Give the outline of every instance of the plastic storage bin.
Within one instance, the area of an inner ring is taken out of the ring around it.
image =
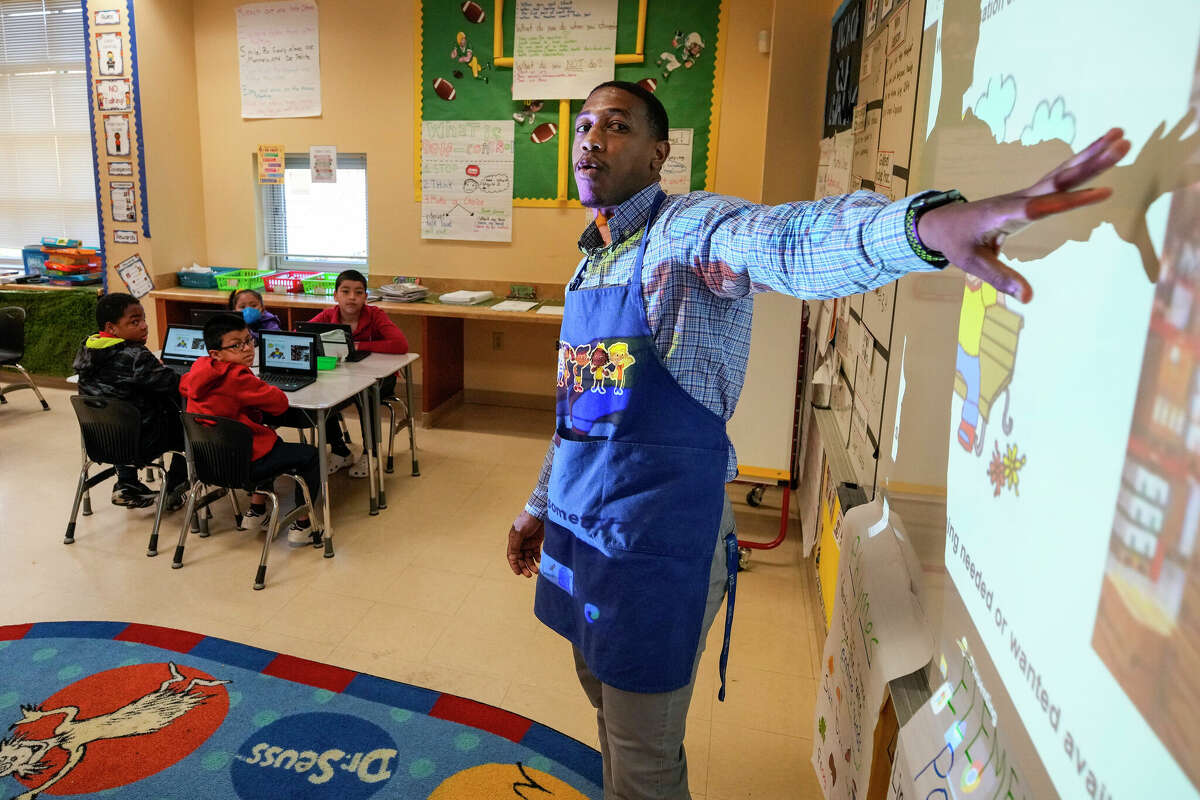
[[[41,275],[45,274],[45,268],[46,254],[42,251],[42,247],[39,243],[35,245],[29,245],[22,248],[22,254],[24,266],[24,271],[26,275]]]
[[[264,279],[275,273],[268,271],[249,270],[243,269],[225,273],[216,276],[217,288],[224,291],[230,291],[246,289],[264,289]]]
[[[324,295],[331,296],[335,293],[335,284],[338,273],[328,272],[314,274],[302,281],[304,294]]]
[[[280,271],[272,274],[264,279],[265,286],[268,291],[280,293],[299,293],[304,291],[302,281],[308,278],[316,277],[319,273],[307,271]]]
[[[240,270],[235,267],[210,267],[212,273],[199,273],[188,271],[181,271],[177,272],[179,286],[185,288],[208,289],[218,289],[217,276]]]

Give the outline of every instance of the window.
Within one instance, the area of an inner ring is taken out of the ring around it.
[[[93,246],[100,245],[98,228],[82,9],[80,0],[0,0],[0,267],[21,264],[21,247],[40,242],[43,236],[75,238]]]
[[[261,185],[264,257],[271,269],[310,269],[326,271],[338,271],[349,268],[366,269],[368,252],[366,170],[366,154],[339,154],[337,158],[337,183],[311,183],[308,154],[287,154],[285,158],[285,180],[283,185]]]

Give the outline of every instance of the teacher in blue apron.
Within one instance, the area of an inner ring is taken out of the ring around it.
[[[668,118],[661,101],[639,85],[614,80],[592,90],[576,119],[572,161],[581,202],[596,214],[578,242],[583,258],[568,285],[557,356],[556,427],[537,485],[509,532],[507,557],[514,574],[537,577],[534,614],[571,643],[580,683],[596,711],[606,800],[688,799],[685,724],[697,668],[709,629],[727,597],[719,695],[723,700],[736,586],[737,541],[724,483],[737,476],[737,458],[724,430],[743,386],[750,345],[753,294],[771,290],[802,298],[833,298],[869,291],[910,272],[942,269],[949,261],[1021,300],[1032,296],[1028,282],[997,258],[1002,239],[1038,217],[1105,199],[1106,189],[1071,191],[1120,159],[1129,148],[1117,129],[1028,189],[968,204],[957,192],[927,192],[894,202],[869,192],[769,207],[713,193],[665,194],[659,182],[670,153]]]

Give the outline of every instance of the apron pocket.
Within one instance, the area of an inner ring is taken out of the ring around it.
[[[605,547],[633,552],[691,558],[711,559],[724,503],[724,485],[727,451],[609,441],[606,451],[602,511],[606,523],[599,528]]]

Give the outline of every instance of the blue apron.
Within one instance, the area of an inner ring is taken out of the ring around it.
[[[641,275],[650,226],[665,197],[660,191],[652,206],[631,279],[626,285],[578,291],[585,264],[568,292],[560,337],[555,446],[541,566],[536,589],[535,613],[542,622],[572,642],[581,652],[590,671],[604,683],[626,691],[649,693],[672,691],[691,682],[705,611],[711,565],[725,499],[724,486],[729,444],[723,420],[682,389],[661,360],[646,317],[641,290]],[[725,647],[721,657],[722,698],[737,560],[736,537],[731,533],[725,543],[729,586]]]

